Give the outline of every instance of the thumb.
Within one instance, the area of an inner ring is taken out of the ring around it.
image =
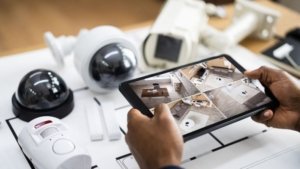
[[[278,80],[278,76],[281,72],[278,70],[270,68],[263,66],[255,70],[251,71],[245,71],[244,74],[246,76],[253,79],[257,79],[262,83],[267,86],[269,86],[273,83]]]
[[[172,121],[173,116],[171,114],[169,107],[165,104],[161,104],[155,108],[154,115],[154,119],[157,120],[167,120],[171,119]]]
[[[140,122],[145,120],[150,119],[144,115],[138,110],[133,108],[133,109],[130,110],[127,115],[127,121],[129,126],[134,125],[135,125]]]

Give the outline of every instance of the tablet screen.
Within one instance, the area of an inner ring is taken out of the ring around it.
[[[219,57],[207,61],[183,67],[164,73],[130,82],[129,85],[134,92],[150,111],[152,113],[154,112],[154,108],[161,103],[166,103],[169,107],[172,114],[179,127],[182,134],[186,134],[229,118],[256,108],[271,102],[271,99],[265,95],[258,83],[244,76],[242,72],[238,69],[225,57]]]

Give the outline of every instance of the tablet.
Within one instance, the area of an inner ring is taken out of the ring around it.
[[[242,74],[246,70],[228,55],[218,56],[192,63],[142,77],[124,82],[119,87],[120,91],[134,108],[138,109],[147,116],[152,117],[154,113],[154,108],[161,103],[167,104],[185,140],[188,140],[216,129],[237,121],[253,115],[266,109],[271,108],[276,106],[276,100],[265,92],[265,88],[256,80],[249,79]]]

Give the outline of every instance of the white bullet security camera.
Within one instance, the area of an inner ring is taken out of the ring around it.
[[[23,129],[19,135],[18,141],[25,155],[26,155],[36,168],[41,169],[91,169],[91,158],[89,154],[77,143],[67,126],[58,119],[53,117],[48,116],[44,116],[35,119],[29,122]]]
[[[137,59],[140,55],[136,46],[122,31],[115,27],[111,26],[101,26],[88,30],[81,30],[77,38],[72,36],[66,37],[67,36],[62,36],[55,38],[52,33],[48,32],[45,33],[45,40],[55,59],[59,66],[64,66],[64,61],[62,58],[73,53],[75,65],[78,71],[89,88],[96,92],[107,92],[118,87],[119,83],[131,77],[133,74],[137,65]]]
[[[235,9],[234,22],[224,31],[220,31],[208,25],[208,16],[214,13],[220,16],[224,14],[217,14],[216,6],[212,6],[211,4],[207,4],[203,1],[195,0],[168,0],[157,18],[151,28],[148,37],[144,40],[143,51],[145,61],[149,66],[166,68],[190,62],[194,60],[199,56],[209,54],[205,51],[214,51],[223,52],[227,49],[238,44],[242,40],[251,35],[262,40],[267,40],[273,37],[275,27],[279,14],[277,11],[248,0],[236,0],[235,5]],[[201,44],[201,51],[199,47]]]
[[[205,5],[204,1],[192,0],[168,0],[164,6],[161,12],[154,23],[151,28],[148,37],[144,40],[143,52],[146,63],[150,66],[157,67],[173,67],[179,64],[182,64],[190,62],[194,59],[197,54],[199,39],[201,33],[207,24],[208,19],[206,14]]]

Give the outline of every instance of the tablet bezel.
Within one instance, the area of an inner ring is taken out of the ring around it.
[[[233,58],[228,55],[223,54],[218,56],[212,57],[198,61],[187,64],[173,68],[162,71],[144,76],[127,81],[120,84],[119,89],[120,91],[123,95],[133,107],[139,110],[145,115],[149,117],[153,117],[153,115],[144,103],[134,91],[131,87],[130,84],[131,83],[151,77],[166,73],[180,69],[185,67],[215,59],[222,57],[224,57],[234,65],[240,72],[244,74],[245,70],[241,65],[236,62]],[[265,104],[257,107],[253,109],[246,111],[225,119],[209,125],[199,129],[183,135],[184,140],[186,141],[207,133],[235,122],[254,115],[267,109],[276,107],[277,103],[277,101],[272,94],[271,96],[270,94],[270,90],[264,86],[266,92],[265,93],[271,100],[271,102]]]

